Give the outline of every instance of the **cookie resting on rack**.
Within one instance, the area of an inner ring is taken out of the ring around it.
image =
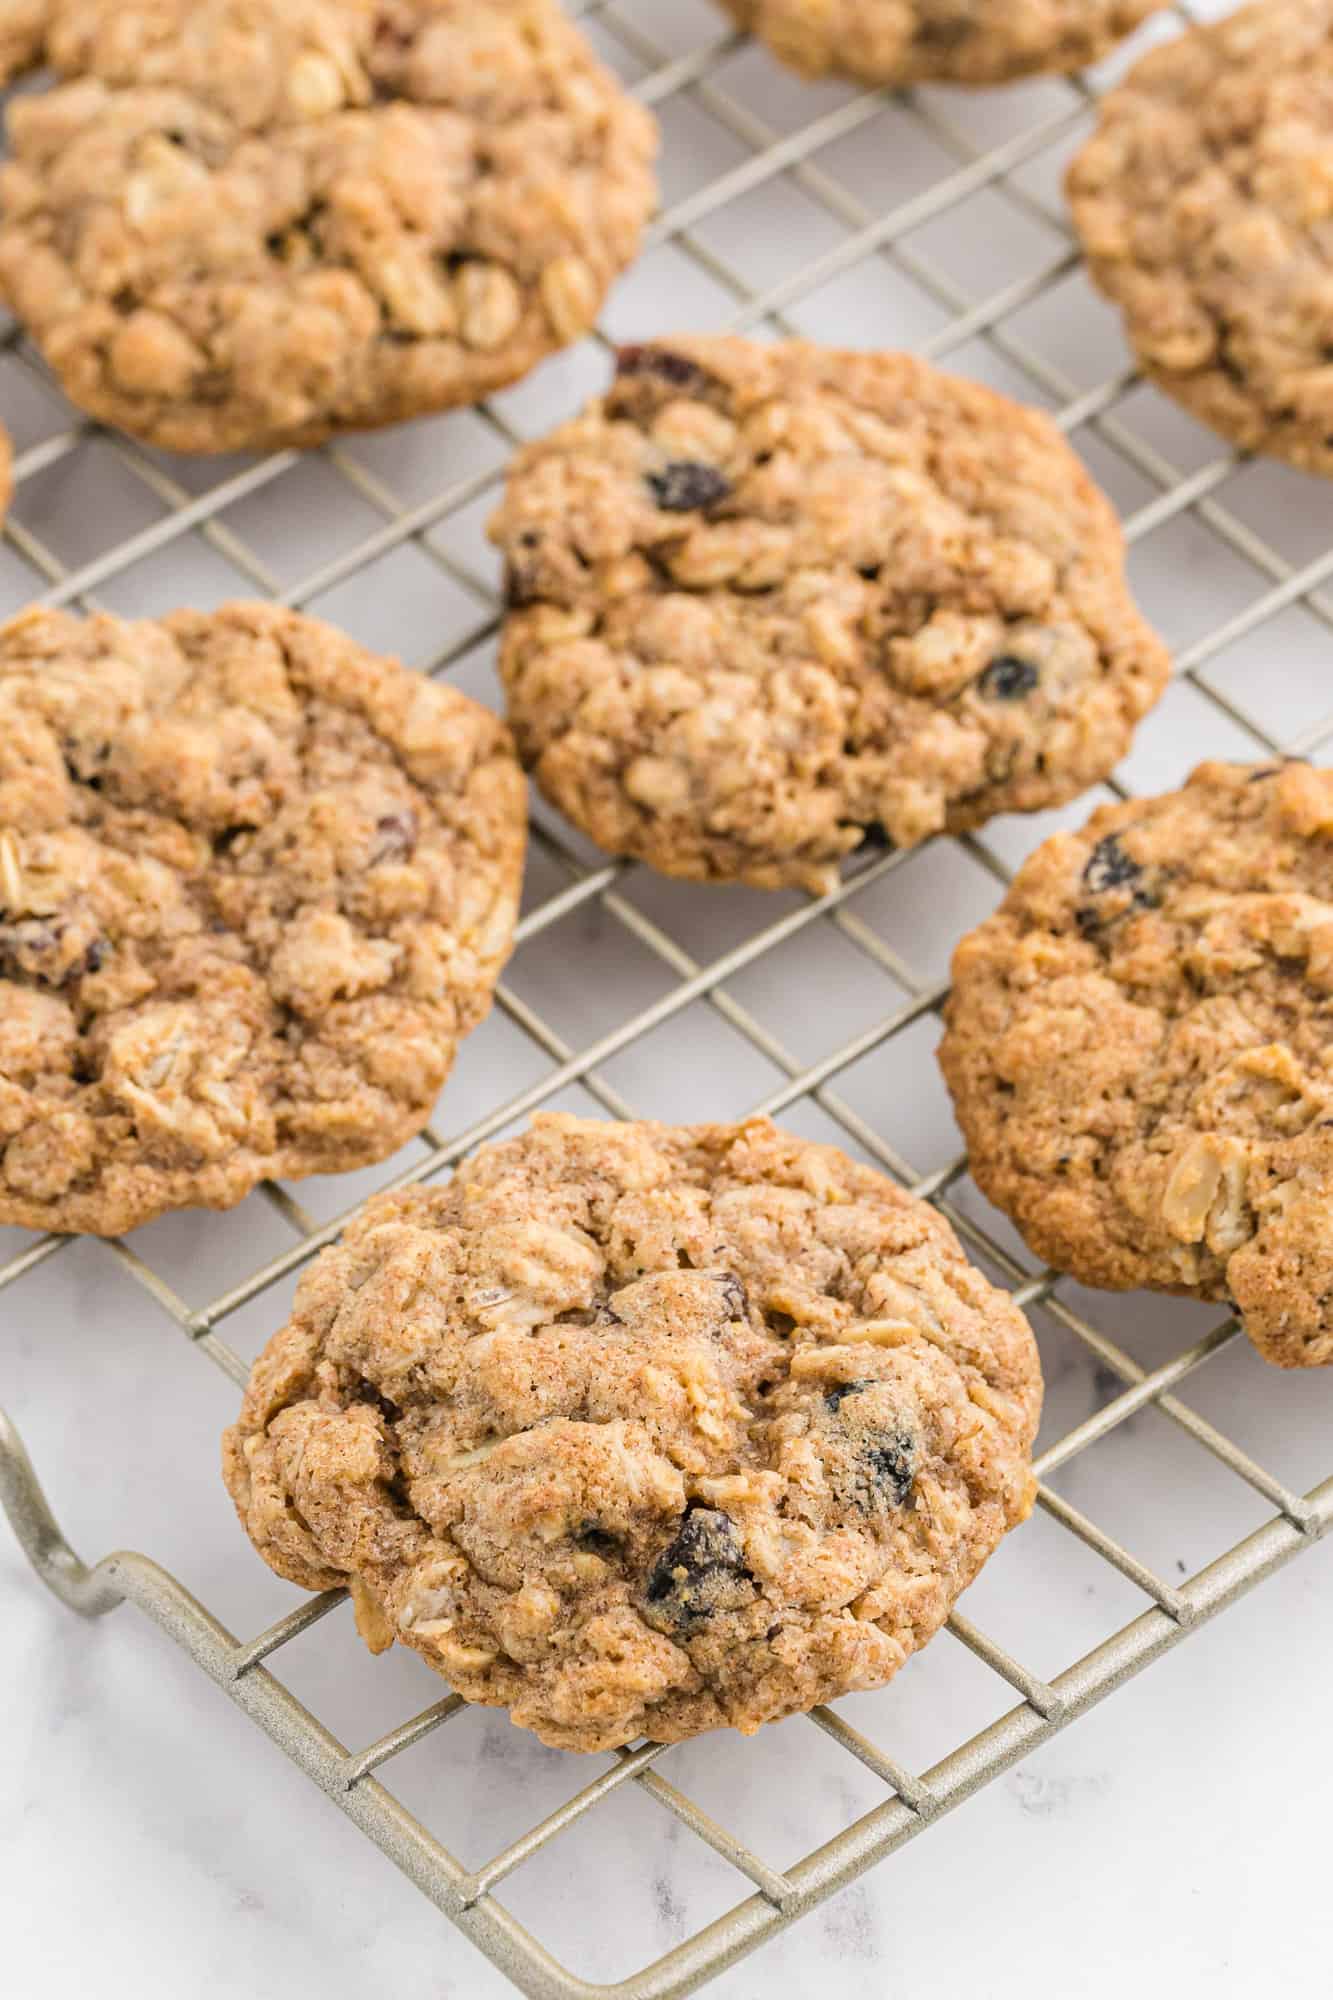
[[[999,912],[958,946],[942,1059],[978,1184],[1017,1224],[1039,1256],[1091,1286],[1148,1287],[1234,1304],[1260,1354],[1285,1367],[1333,1363],[1333,773],[1292,762],[1260,767],[1202,764],[1180,792],[1099,809],[1082,832],[1050,839],[1024,864]]]
[[[1127,335],[1146,374],[1200,419],[1243,449],[1271,453],[1307,470],[1333,476],[1333,49],[1333,0],[1264,0],[1154,50],[1101,103],[1098,128],[1069,168],[1068,197],[1094,280],[1124,312]]]
[[[463,1036],[483,1017],[512,936],[524,847],[524,785],[505,730],[483,709],[455,691],[366,652],[325,624],[267,606],[236,605],[137,623],[32,610],[0,628],[0,1224],[115,1235],[176,1206],[230,1207],[266,1176],[299,1176],[359,1167],[385,1157],[424,1126]]]
[[[1011,811],[1042,809],[1075,795],[1111,770],[1166,682],[1168,658],[1126,591],[1122,535],[1113,511],[1048,418],[903,354],[842,353],[807,344],[685,337],[622,350],[613,387],[581,417],[519,452],[491,532],[506,556],[509,605],[499,664],[521,753],[550,799],[606,850],[646,860],[670,875],[827,891],[842,857],[876,834],[901,847]]]
[[[632,258],[654,199],[655,128],[551,0],[382,0],[374,7],[331,0],[207,0],[110,11],[100,0],[74,0],[58,19],[57,58],[93,71],[10,109],[11,160],[0,170],[0,287],[73,401],[92,415],[167,449],[196,452],[311,444],[334,433],[480,400],[590,329],[610,282]]]
[[[805,76],[844,75],[872,84],[901,84],[935,80],[974,85],[995,84],[1038,73],[1074,71],[1100,58],[1163,4],[1163,0],[720,0],[738,24],[764,41],[777,57]]]
[[[293,1317],[260,1358],[224,1450],[226,1479],[246,1531],[277,1573],[312,1590],[350,1583],[361,1633],[376,1651],[397,1639],[414,1648],[471,1701],[501,1706],[553,1746],[590,1751],[731,1725],[745,1732],[848,1691],[881,1686],[936,1630],[1007,1530],[1026,1517],[1035,1494],[1029,1459],[1042,1394],[1036,1348],[1021,1312],[967,1262],[948,1223],[879,1174],[758,1119],[736,1126],[619,1125],[550,1114],[519,1139],[483,1148],[448,1184],[376,1197],[302,1281]]]

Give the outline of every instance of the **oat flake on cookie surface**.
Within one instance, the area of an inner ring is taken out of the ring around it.
[[[1258,1351],[1284,1367],[1333,1363],[1333,774],[1293,762],[1266,767],[1202,764],[1179,793],[1101,808],[1081,832],[1050,839],[1024,864],[998,913],[959,944],[942,1059],[979,1186],[1015,1220],[1037,1254],[1086,1283],[1118,1289],[1145,1286],[1235,1304]]]
[[[610,282],[632,258],[653,200],[654,123],[601,65],[553,0],[206,0],[110,10],[103,0],[69,0],[55,37],[59,59],[92,72],[10,108],[11,161],[0,171],[0,286],[75,403],[96,417],[171,450],[206,452],[295,444],[481,399],[590,329]]]
[[[1100,58],[1162,4],[1164,0],[720,0],[741,26],[766,42],[776,56],[804,75],[844,74],[872,84],[899,84],[935,80],[977,85],[998,83],[1037,73],[1073,71]]]
[[[1028,1460],[1042,1396],[1036,1348],[1021,1312],[967,1262],[948,1223],[879,1174],[758,1119],[736,1126],[617,1125],[551,1114],[519,1138],[484,1148],[447,1184],[376,1197],[303,1279],[292,1318],[260,1358],[224,1451],[226,1479],[246,1531],[277,1573],[312,1590],[350,1582],[361,1633],[377,1651],[397,1639],[413,1647],[471,1701],[508,1707],[513,1720],[559,1747],[591,1751],[730,1725],[746,1731],[850,1690],[880,1686],[933,1634],[1006,1531],[1027,1516],[1035,1490]]]
[[[1166,682],[1168,657],[1127,594],[1121,532],[1113,511],[1048,418],[904,354],[841,353],[810,344],[688,337],[622,349],[614,386],[579,418],[519,452],[491,532],[506,556],[510,605],[499,662],[520,752],[551,800],[606,850],[642,858],[671,875],[827,890],[841,858],[880,829],[898,846],[1070,798],[1113,767]]]
[[[265,1176],[299,1176],[358,1167],[385,1157],[425,1124],[462,1037],[483,1017],[512,936],[524,847],[524,785],[504,728],[462,694],[369,653],[321,622],[258,604],[139,622],[33,610],[0,629],[0,1224],[114,1235],[175,1206],[232,1206]]]
[[[1333,0],[1263,0],[1152,51],[1101,103],[1098,128],[1069,168],[1068,194],[1093,278],[1124,313],[1127,334],[1147,375],[1194,414],[1240,447],[1274,454],[1312,472],[1333,472]]]

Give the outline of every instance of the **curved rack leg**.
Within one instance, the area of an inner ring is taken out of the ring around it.
[[[100,1565],[91,1569],[84,1564],[64,1537],[47,1502],[19,1434],[4,1410],[0,1407],[0,1502],[35,1571],[45,1584],[67,1607],[88,1618],[104,1615],[123,1601],[123,1594]]]

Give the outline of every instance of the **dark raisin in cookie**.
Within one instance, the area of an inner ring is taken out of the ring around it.
[[[1016,1221],[1038,1254],[1087,1283],[1119,1289],[1146,1286],[1236,1305],[1259,1352],[1285,1367],[1333,1362],[1333,774],[1295,762],[1257,768],[1205,763],[1179,793],[1100,809],[1082,832],[1048,840],[1024,865],[998,913],[958,946],[942,1059],[979,1186]]]
[[[728,1724],[745,1732],[850,1690],[880,1686],[934,1633],[1005,1532],[1028,1514],[1034,1491],[1029,1456],[1042,1396],[1036,1348],[1022,1314],[967,1262],[947,1223],[878,1174],[767,1123],[681,1128],[546,1116],[521,1138],[482,1149],[448,1184],[377,1197],[303,1279],[293,1317],[260,1358],[225,1450],[225,1475],[244,1527],[274,1570],[309,1589],[348,1583],[369,1644],[408,1643],[470,1700],[508,1707],[515,1721],[565,1749],[605,1750],[643,1735],[669,1741]]]
[[[424,1126],[462,1038],[483,1016],[512,939],[524,845],[524,785],[506,732],[486,711],[454,690],[366,652],[325,624],[258,604],[134,623],[33,610],[0,629],[0,1224],[114,1235],[175,1206],[232,1206],[265,1176],[298,1176],[362,1166],[385,1157]]]
[[[549,797],[605,849],[645,859],[671,875],[828,889],[840,858],[871,837],[906,846],[1009,810],[1035,810],[1066,799],[1108,773],[1165,683],[1168,657],[1135,609],[1124,583],[1122,535],[1111,509],[1048,419],[904,355],[844,354],[809,345],[694,338],[622,350],[614,386],[586,414],[519,453],[491,533],[506,554],[508,607],[500,664],[521,752]]]

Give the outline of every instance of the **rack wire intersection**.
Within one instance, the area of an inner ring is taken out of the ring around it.
[[[90,1618],[129,1601],[156,1623],[525,1994],[663,2000],[691,1991],[909,1841],[1317,1540],[1333,1519],[1333,1477],[1296,1492],[1176,1393],[1243,1334],[1230,1319],[1147,1367],[1071,1300],[1072,1286],[1028,1265],[970,1188],[961,1155],[922,1171],[855,1103],[854,1069],[933,1019],[946,988],[883,914],[910,855],[855,861],[829,896],[745,900],[754,923],[710,955],[681,941],[630,865],[602,861],[540,806],[533,827],[537,884],[497,1006],[534,1053],[535,1081],[491,1100],[463,1131],[429,1130],[396,1167],[396,1185],[441,1173],[477,1144],[565,1093],[614,1117],[642,1115],[631,1057],[698,1008],[748,1050],[770,1085],[753,1109],[808,1119],[940,1206],[983,1262],[1097,1369],[1102,1399],[1039,1456],[1041,1512],[1142,1595],[1142,1613],[1055,1675],[1043,1678],[959,1612],[948,1631],[1018,1698],[1000,1718],[918,1773],[828,1707],[808,1719],[884,1787],[881,1801],[793,1864],[777,1870],[664,1775],[665,1745],[622,1750],[554,1811],[472,1870],[451,1855],[385,1783],[384,1768],[466,1707],[452,1692],[359,1750],[343,1745],[277,1676],[274,1656],[342,1602],[340,1591],[309,1600],[250,1641],[239,1641],[167,1571],[142,1554],[118,1553],[86,1568],[60,1533],[15,1428],[0,1413],[0,1497],[38,1575],[68,1607]],[[1229,662],[1298,613],[1307,642],[1328,646],[1333,548],[1284,547],[1257,526],[1243,465],[1145,391],[1111,337],[1109,369],[1090,374],[1083,342],[1091,308],[1058,198],[1058,165],[1088,125],[1092,86],[1062,79],[978,97],[930,89],[901,96],[795,84],[728,30],[705,0],[586,0],[573,6],[602,52],[664,119],[667,195],[643,264],[614,301],[606,325],[617,338],[663,331],[663,290],[699,324],[837,338],[849,319],[888,315],[868,335],[986,375],[1050,409],[1125,503],[1134,558],[1173,571],[1182,527],[1198,562],[1221,558],[1249,582],[1226,616],[1178,645],[1177,671],[1206,737],[1238,755],[1316,751],[1333,733],[1333,713],[1279,701],[1281,727],[1253,715]],[[454,627],[422,668],[466,678],[485,657],[496,623],[494,576],[476,533],[511,447],[573,406],[606,370],[597,339],[555,369],[557,410],[528,386],[465,418],[467,450],[429,468],[399,442],[190,468],[73,420],[13,327],[0,335],[0,379],[46,410],[17,456],[18,495],[3,548],[26,595],[85,608],[169,610],[171,559],[189,547],[232,586],[332,615],[410,548],[448,592]],[[558,1963],[496,1893],[507,1878],[624,1785],[635,1785],[720,1857],[744,1893],[730,1910],[628,1978],[595,1986]],[[1150,1407],[1262,1502],[1261,1525],[1183,1581],[1169,1582],[1058,1491],[1051,1479]],[[298,1268],[339,1232],[283,1187],[262,1192],[292,1239],[287,1248],[195,1308],[128,1242],[100,1245],[194,1349],[240,1385],[247,1366],[220,1331],[239,1310],[267,1295],[276,1327]],[[654,970],[653,998],[577,1044],[524,987],[522,954],[579,912],[595,920]],[[757,979],[795,942],[814,961],[834,946],[880,986],[873,1017],[809,1060],[772,1029]],[[26,500],[94,435],[146,517],[127,537],[71,556]],[[313,460],[354,507],[337,554],[265,550],[245,528]],[[998,894],[1012,860],[1046,830],[1028,827],[953,842]],[[24,1278],[68,1250],[69,1238],[26,1239],[0,1268],[0,1296],[21,1309]],[[1217,0],[1159,15],[1150,36],[1223,10]],[[1109,790],[1128,797],[1137,764],[1155,781],[1157,766],[1137,754]],[[999,218],[1005,257],[987,254]]]

